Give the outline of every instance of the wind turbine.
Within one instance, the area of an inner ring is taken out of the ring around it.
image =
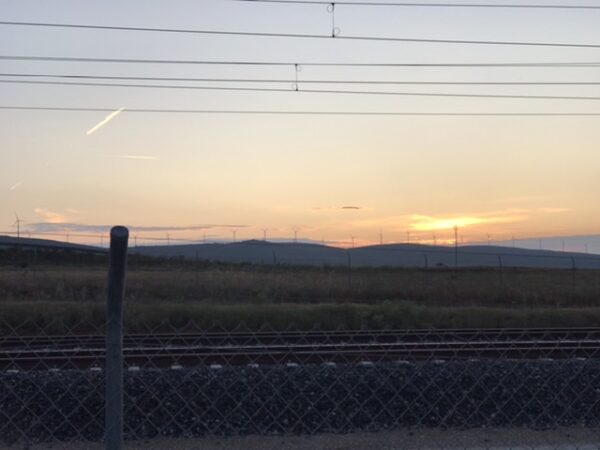
[[[14,224],[12,225],[17,227],[17,239],[21,238],[20,237],[20,225],[23,221],[19,218],[18,214],[15,212],[14,214],[16,219]]]
[[[292,229],[294,233],[294,243],[297,243],[297,239],[298,233],[300,229],[299,227],[292,227]]]
[[[267,235],[268,229],[264,228],[263,230],[262,228],[263,236],[263,241],[267,241]]]

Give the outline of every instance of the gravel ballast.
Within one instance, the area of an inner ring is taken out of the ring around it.
[[[576,426],[595,431],[600,424],[600,360],[581,360],[528,361],[512,360],[433,361],[424,363],[403,362],[386,364],[234,367],[207,367],[160,370],[146,369],[125,372],[125,433],[127,439],[186,438],[219,435],[225,436],[342,433],[399,430],[493,428],[526,428],[540,430]],[[98,441],[102,439],[104,426],[104,372],[68,370],[60,371],[0,372],[0,442],[7,444],[18,442],[63,441],[75,439]]]

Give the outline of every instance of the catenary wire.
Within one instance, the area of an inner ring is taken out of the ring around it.
[[[522,9],[564,9],[587,10],[599,10],[600,6],[594,5],[540,4],[491,4],[469,3],[421,3],[399,2],[370,2],[358,1],[354,2],[344,1],[325,1],[319,0],[315,1],[305,0],[232,0],[237,2],[258,3],[293,4],[316,5],[330,5],[332,4],[344,6],[381,6],[390,7],[394,6],[401,7],[445,7],[472,8],[491,8]]]
[[[1,83],[36,85],[80,86],[97,87],[141,88],[191,90],[218,91],[274,92],[281,93],[291,93],[296,94],[301,93],[324,94],[357,95],[400,96],[435,97],[468,98],[518,99],[557,100],[584,101],[600,101],[600,96],[573,96],[514,94],[479,94],[457,93],[411,92],[375,91],[308,89],[288,88],[290,89],[278,88],[236,87],[206,86],[160,85],[150,84],[112,83],[97,83],[50,81],[6,80],[0,80]]]
[[[235,109],[227,110],[201,109],[159,109],[123,108],[122,113],[167,114],[197,114],[250,115],[296,115],[307,116],[311,115],[320,116],[401,116],[478,117],[592,117],[600,117],[600,112],[423,112],[409,111],[405,112],[393,111],[328,111],[306,110],[239,110]],[[23,105],[0,105],[0,110],[27,111],[83,112],[114,112],[116,108],[86,107],[27,106]]]
[[[183,77],[156,77],[122,76],[55,74],[7,73],[0,73],[0,77],[29,78],[45,78],[78,79],[90,80],[94,79],[113,80],[159,81],[196,82],[254,83],[323,84],[348,84],[371,85],[485,85],[530,86],[534,85],[547,86],[577,86],[600,85],[600,81],[571,81],[567,82],[561,81],[410,81],[388,80],[330,80],[302,79],[298,80],[294,79],[266,79],[244,78],[205,78]]]
[[[265,37],[300,38],[349,40],[357,41],[404,42],[438,44],[485,45],[516,46],[554,47],[573,48],[600,48],[600,44],[578,43],[539,42],[484,40],[439,39],[427,38],[414,38],[371,36],[344,35],[293,33],[258,32],[190,29],[172,28],[141,27],[125,26],[102,25],[37,22],[0,21],[0,25],[9,26],[40,27],[75,29],[151,32],[186,34],[233,36]]]
[[[600,67],[600,61],[576,62],[517,62],[495,63],[371,63],[341,62],[287,62],[265,61],[227,61],[203,60],[144,59],[118,58],[65,57],[61,56],[34,56],[12,55],[0,55],[0,60],[23,61],[68,62],[99,63],[136,64],[171,64],[194,65],[220,65],[263,66],[285,66],[346,67],[469,67],[564,67],[572,68],[577,67]]]

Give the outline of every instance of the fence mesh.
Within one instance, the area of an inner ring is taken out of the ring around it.
[[[328,448],[324,439],[332,439],[344,448],[596,448],[600,442],[600,363],[598,348],[600,329],[407,330],[275,329],[266,324],[259,328],[240,324],[237,328],[199,325],[193,322],[172,324],[167,319],[142,330],[136,321],[134,334],[125,326],[124,433],[127,445],[161,439],[178,439],[206,449],[215,436],[223,437],[222,445],[251,436],[270,436],[312,436],[308,448]],[[0,344],[0,445],[18,448],[41,445],[60,446],[70,442],[83,449],[101,444],[104,434],[104,327],[90,322],[63,323],[26,320],[18,326],[3,323]],[[349,435],[380,443],[373,447],[344,447]]]

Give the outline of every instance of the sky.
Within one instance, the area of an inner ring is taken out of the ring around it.
[[[321,67],[292,65],[280,67],[77,63],[0,60],[1,73],[121,76],[284,79],[290,82],[271,84],[218,82],[211,86],[249,86],[289,88],[289,92],[216,91],[46,85],[0,83],[0,106],[104,107],[102,112],[30,111],[0,110],[0,232],[15,232],[15,212],[25,233],[51,233],[81,241],[94,241],[113,224],[125,224],[142,238],[199,239],[259,238],[286,239],[294,236],[341,245],[389,242],[451,243],[456,225],[466,243],[600,234],[600,209],[596,198],[600,188],[600,117],[483,117],[345,116],[142,114],[127,109],[165,109],[446,112],[600,112],[599,100],[510,99],[306,93],[303,89],[331,89],[331,85],[303,84],[302,80],[491,81],[600,81],[600,67],[455,68]],[[182,34],[8,26],[0,24],[0,55],[235,61],[405,63],[600,62],[600,48],[505,46]],[[196,1],[108,0],[101,2],[0,0],[3,21],[17,21],[330,35],[332,18],[325,5],[283,4],[211,0]],[[397,7],[335,5],[335,21],[341,36],[409,37],[439,39],[556,42],[600,44],[599,10]],[[332,89],[440,93],[600,96],[600,86],[376,86],[334,85]],[[576,4],[571,2],[548,0],[529,4]],[[600,6],[600,2],[580,0],[577,4]],[[482,0],[477,3],[515,3]],[[23,78],[0,76],[7,81]],[[299,92],[293,90],[297,75]]]

